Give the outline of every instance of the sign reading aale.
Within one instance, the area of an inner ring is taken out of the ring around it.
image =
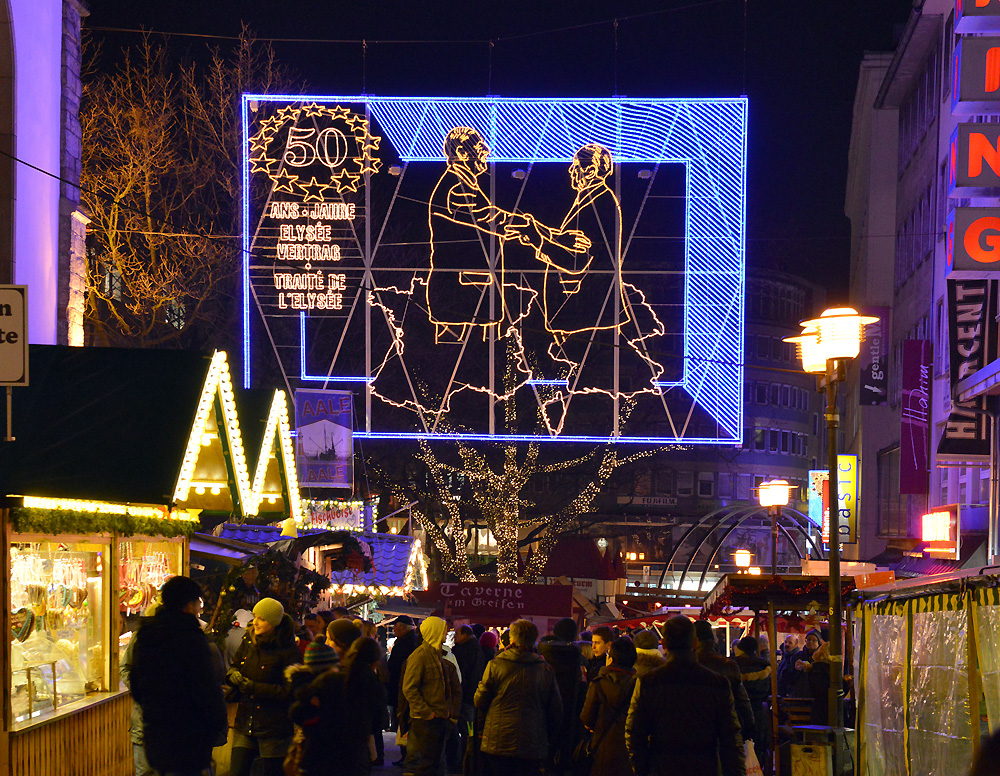
[[[27,286],[0,286],[0,386],[28,386],[28,369]]]

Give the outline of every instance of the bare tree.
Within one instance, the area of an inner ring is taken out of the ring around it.
[[[612,475],[623,467],[655,453],[656,449],[645,449],[626,454],[615,444],[591,447],[578,456],[552,461],[542,461],[540,443],[499,443],[480,446],[464,443],[434,445],[422,440],[418,453],[409,460],[406,473],[388,472],[385,462],[373,468],[399,501],[416,501],[415,516],[439,555],[443,569],[464,582],[477,579],[469,566],[466,545],[466,528],[485,522],[498,544],[497,581],[516,582],[520,533],[529,528],[541,529],[536,549],[522,577],[533,582],[540,576],[552,548],[569,525],[591,511],[598,495],[605,490]],[[568,475],[565,480],[579,485],[561,494],[561,503],[553,509],[551,504],[543,509],[528,493],[528,484],[538,476]],[[634,404],[625,401],[622,411],[623,424],[627,419]]]
[[[167,49],[147,36],[108,74],[92,74],[85,83],[81,113],[83,141],[82,198],[92,217],[90,224],[87,321],[94,344],[129,346],[190,346],[214,341],[233,315],[233,294],[240,264],[241,138],[240,95],[244,90],[286,89],[286,77],[269,46],[258,44],[246,28],[229,56],[213,50],[207,65],[171,63]]]

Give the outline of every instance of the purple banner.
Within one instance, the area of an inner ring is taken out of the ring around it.
[[[930,378],[931,374],[931,342],[927,340],[907,340],[902,343],[901,396],[901,425],[899,494],[927,494],[929,482],[928,467],[928,431]]]
[[[878,406],[887,404],[887,358],[890,306],[863,307],[862,315],[875,316],[880,320],[867,326],[865,339],[861,344],[861,351],[859,355],[860,371],[860,385],[859,404],[863,406]]]
[[[353,423],[352,394],[348,391],[314,390],[299,389],[295,393],[296,442],[298,477],[300,487],[353,488]]]

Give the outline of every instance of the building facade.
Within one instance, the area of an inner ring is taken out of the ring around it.
[[[89,12],[80,0],[7,0],[0,4],[0,283],[14,283],[28,286],[29,338],[32,343],[82,345],[85,271],[84,241],[87,216],[80,207],[81,135],[79,117],[80,98],[81,21]]]
[[[875,516],[864,524],[864,539],[859,546],[862,559],[873,557],[885,543],[898,552],[915,550],[922,540],[921,516],[947,504],[974,506],[989,503],[989,454],[956,454],[951,444],[955,428],[953,413],[961,410],[954,401],[949,359],[949,217],[957,206],[996,207],[997,197],[950,197],[951,138],[960,123],[999,121],[1000,113],[972,115],[952,107],[956,83],[955,52],[961,38],[955,31],[956,7],[954,0],[929,0],[915,4],[894,51],[866,54],[861,64],[855,100],[845,209],[852,227],[851,303],[860,310],[891,309],[885,351],[888,379],[885,403],[867,406],[860,400],[866,381],[861,364],[851,365],[845,421],[848,448],[862,457],[860,504],[865,514]],[[901,427],[912,414],[904,378],[907,343],[916,340],[930,342],[926,407],[926,437],[920,440],[926,460],[913,460],[912,449]]]

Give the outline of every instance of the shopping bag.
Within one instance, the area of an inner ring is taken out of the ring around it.
[[[752,740],[745,741],[745,770],[746,776],[763,776],[763,771],[755,752],[754,745]]]

